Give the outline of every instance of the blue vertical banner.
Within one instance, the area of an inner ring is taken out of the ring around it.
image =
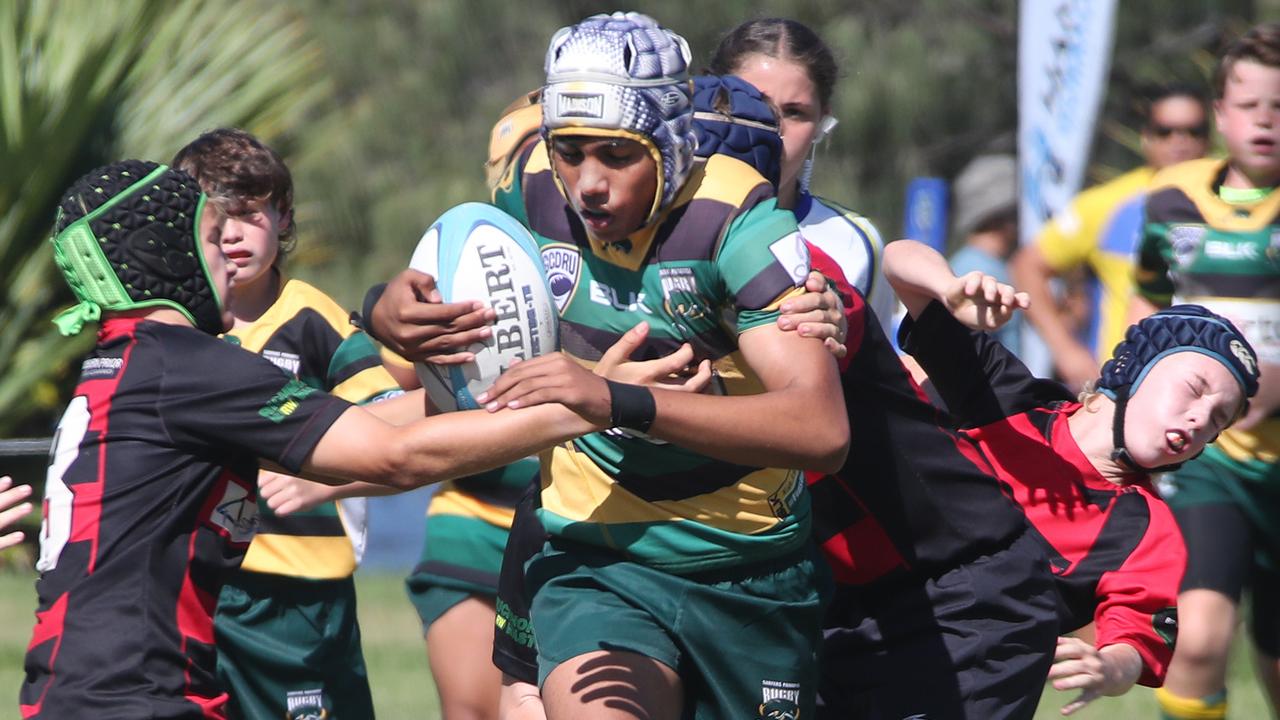
[[[1065,208],[1083,185],[1097,114],[1106,92],[1106,83],[1111,56],[1116,0],[1021,0],[1019,6],[1018,65],[1018,149],[1020,172],[1019,237],[1022,244],[1030,243],[1053,214]],[[1052,362],[1047,347],[1029,323],[1025,323],[1020,358],[1036,375],[1047,376],[1052,372]]]
[[[1097,113],[1104,97],[1112,49],[1115,0],[1021,0],[1019,24],[1018,99],[1019,111],[1018,149],[1020,169],[1020,239],[1024,243],[1035,237],[1044,223],[1067,204],[1081,188],[1089,158]]]
[[[948,218],[948,186],[944,179],[933,177],[916,177],[908,183],[906,194],[904,225],[904,236],[927,244],[945,255],[946,249]]]

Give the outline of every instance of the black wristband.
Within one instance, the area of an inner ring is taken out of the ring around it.
[[[381,283],[371,287],[366,293],[363,302],[358,325],[367,335],[376,340],[382,342],[374,333],[370,320],[374,307],[383,295],[386,289],[386,283]]]
[[[656,414],[656,404],[652,393],[649,388],[606,380],[610,392],[611,408],[611,426],[633,429],[642,432],[647,432],[653,424]]]

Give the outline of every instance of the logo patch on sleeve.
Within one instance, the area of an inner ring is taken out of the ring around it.
[[[297,410],[301,400],[314,393],[315,389],[298,380],[294,379],[284,385],[278,392],[273,395],[259,411],[259,415],[278,424]]]
[[[799,232],[795,232],[773,243],[769,249],[779,263],[788,273],[796,285],[803,283],[809,271],[810,265],[810,258],[807,246]]]

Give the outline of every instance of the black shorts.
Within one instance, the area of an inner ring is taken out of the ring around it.
[[[818,718],[856,718],[892,720],[916,716],[939,720],[986,720],[1033,717],[1054,655],[1059,627],[1048,563],[1039,544],[1027,533],[1008,546],[931,579],[877,588],[839,587],[828,616],[821,657]]]
[[[548,536],[536,513],[540,497],[540,483],[533,482],[517,505],[502,561],[496,601],[497,611],[492,661],[503,673],[521,682],[538,684],[537,648],[530,616],[530,601],[525,586],[525,566],[531,558],[542,550]]]

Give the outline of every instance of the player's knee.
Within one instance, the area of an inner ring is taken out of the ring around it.
[[[1206,628],[1199,632],[1195,629],[1188,630],[1180,626],[1177,639],[1176,654],[1183,665],[1189,668],[1219,668],[1225,666],[1229,655],[1232,637],[1231,633],[1213,632]]]

